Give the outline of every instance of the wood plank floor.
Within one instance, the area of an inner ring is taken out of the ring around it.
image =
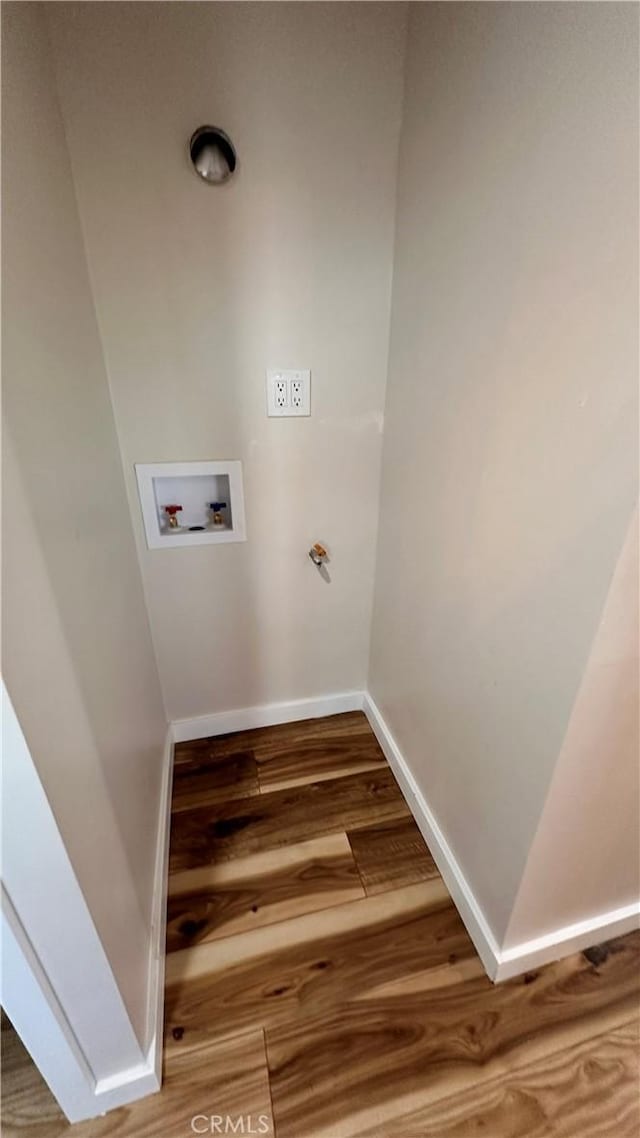
[[[597,953],[579,954],[499,986],[491,984],[362,713],[351,713],[176,746],[167,933],[165,1079],[161,1094],[74,1129],[77,1138],[189,1136],[194,1115],[219,1118],[227,1133],[266,1133],[281,1138],[615,1138],[637,1138],[640,1128],[638,1081],[638,1008],[640,997],[640,935],[614,939]],[[13,1033],[4,1029],[3,1134],[55,1138],[69,1128]]]

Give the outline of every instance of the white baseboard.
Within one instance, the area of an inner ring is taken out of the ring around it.
[[[366,693],[364,701],[364,711],[402,791],[489,976],[495,982],[503,981],[598,943],[640,928],[640,902],[600,914],[586,920],[557,929],[547,935],[514,945],[506,949],[499,946],[478,902],[409,767],[373,699]]]
[[[164,747],[162,781],[155,863],[152,919],[147,1022],[147,1038],[149,1042],[149,1054],[154,1053],[154,1067],[161,1081],[164,1013],[164,984],[165,976],[168,879],[173,773],[174,743],[173,728],[169,725]]]
[[[172,724],[174,742],[178,743],[232,732],[326,716],[363,709],[365,693],[361,691],[349,691],[309,699],[290,701],[221,712],[190,718],[174,720]]]
[[[162,756],[162,775],[155,859],[147,1001],[147,1050],[142,1062],[96,1081],[93,1092],[74,1121],[96,1117],[116,1108],[132,1103],[160,1090],[162,1075],[166,919],[168,881],[168,867],[173,766],[173,732],[169,725]]]
[[[640,928],[640,901],[627,906],[599,914],[594,917],[555,930],[551,933],[501,950],[495,981],[502,981],[570,954]]]
[[[119,1072],[108,1078],[101,1079],[96,1082],[90,1113],[83,1116],[83,1120],[99,1117],[107,1112],[130,1104],[159,1091],[161,1086],[161,1079],[156,1070],[155,1053],[150,1051],[144,1062],[134,1067]]]
[[[172,728],[169,724],[162,759],[162,777],[155,859],[147,1006],[147,1033],[148,1047],[144,1062],[106,1079],[98,1080],[95,1087],[96,1115],[129,1104],[160,1090],[162,1079],[166,923],[173,767],[174,744]]]
[[[457,861],[390,731],[373,699],[366,693],[364,703],[364,711],[412,813],[481,959],[487,973],[492,980],[496,979],[499,957],[498,945],[479,905]]]

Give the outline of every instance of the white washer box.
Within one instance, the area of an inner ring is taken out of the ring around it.
[[[197,462],[136,464],[135,469],[148,549],[157,549],[245,541],[246,537],[241,461],[201,461]],[[181,505],[183,510],[178,514],[179,528],[170,528],[164,506]],[[222,525],[214,524],[210,504],[214,502],[226,504],[221,511]],[[202,530],[189,530],[193,526],[203,526]]]

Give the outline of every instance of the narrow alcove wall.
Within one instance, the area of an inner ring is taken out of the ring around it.
[[[2,9],[3,413],[3,677],[72,865],[142,1048],[148,1045],[149,968],[155,860],[167,728],[123,480],[120,455],[87,270],[43,7],[37,4],[8,3]],[[31,818],[24,818],[24,851],[9,851],[26,865],[36,849]],[[22,800],[4,804],[15,815],[25,807]]]
[[[630,5],[412,4],[398,186],[392,322],[369,691],[379,707],[499,946],[503,941],[637,497],[638,225],[638,10]],[[529,904],[537,920],[520,922],[520,937],[547,934],[551,910],[555,928],[623,906],[638,896],[637,796],[626,768],[628,748],[638,754],[637,721],[628,717],[623,741],[611,733],[604,763],[619,772],[610,789],[626,828],[613,836],[615,808],[608,800],[609,829],[594,829],[592,811],[565,818],[567,825],[627,862],[628,872],[579,881],[579,914],[565,884],[566,909],[546,907],[544,873]],[[547,830],[546,872],[569,848]]]
[[[364,688],[367,674],[378,506],[379,469],[389,330],[396,166],[400,126],[406,11],[404,4],[95,4],[49,6],[64,117],[166,707],[171,720]],[[133,463],[205,460],[242,461],[248,538],[246,544],[166,551],[145,548]],[[188,138],[204,120],[226,129],[238,153],[238,170],[224,186],[208,186],[195,177],[188,158]],[[267,419],[265,377],[272,368],[312,368],[312,413],[309,418]],[[306,552],[319,539],[331,553],[330,585],[312,567]]]

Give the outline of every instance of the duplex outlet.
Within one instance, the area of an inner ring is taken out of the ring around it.
[[[267,414],[271,417],[310,416],[310,370],[290,370],[274,369],[267,371]]]
[[[303,403],[303,381],[298,377],[290,379],[290,395],[291,407],[297,409],[301,408]]]
[[[279,409],[283,409],[289,406],[289,398],[288,391],[289,385],[287,380],[281,377],[280,377],[275,380],[275,390],[274,395],[276,407]]]

